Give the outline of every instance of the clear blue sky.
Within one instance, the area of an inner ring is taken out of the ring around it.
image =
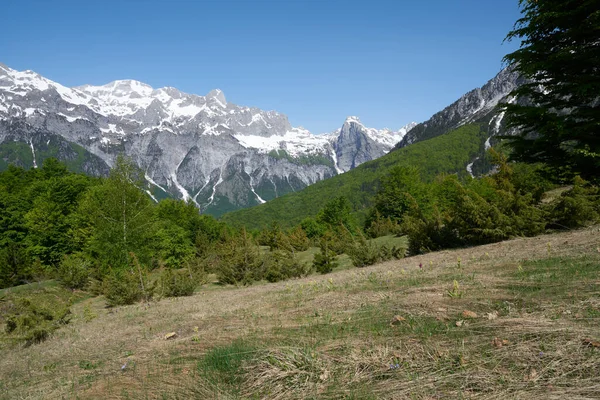
[[[214,88],[221,88],[230,102],[286,113],[294,126],[302,125],[314,133],[328,132],[341,126],[347,115],[358,115],[367,126],[398,128],[411,121],[422,122],[469,90],[482,85],[502,68],[502,56],[517,48],[518,43],[501,43],[519,16],[518,0],[368,0],[364,1],[296,0],[144,0],[102,0],[53,1],[4,0],[2,6],[2,33],[0,37],[0,61],[15,69],[30,69],[65,85],[104,84],[117,79],[135,79],[157,87],[172,86],[186,92],[204,95]]]

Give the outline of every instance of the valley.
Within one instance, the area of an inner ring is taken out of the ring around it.
[[[0,399],[276,399],[600,399],[600,63],[600,8],[597,1],[403,2],[260,1],[156,2],[63,3],[19,1],[3,5],[4,19],[0,69]]]

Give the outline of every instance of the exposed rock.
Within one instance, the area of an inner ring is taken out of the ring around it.
[[[18,71],[0,65],[0,150],[10,142],[20,142],[21,154],[11,154],[5,161],[28,167],[40,166],[45,158],[54,156],[83,172],[94,175],[106,175],[119,154],[126,153],[144,172],[154,198],[177,197],[195,202],[203,212],[218,215],[231,210],[261,203],[346,171],[364,162],[381,156],[391,149],[414,124],[408,126],[396,132],[366,128],[356,118],[347,121],[339,131],[325,135],[314,135],[302,128],[293,128],[284,114],[228,103],[223,92],[216,89],[203,96],[187,94],[170,87],[157,89],[135,80],[118,80],[102,86],[85,85],[75,88],[68,88],[30,71]]]

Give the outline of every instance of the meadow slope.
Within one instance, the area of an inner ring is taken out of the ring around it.
[[[514,240],[472,248],[438,252],[384,263],[374,266],[273,284],[261,284],[249,287],[206,287],[192,297],[107,309],[102,297],[82,299],[73,306],[74,319],[45,342],[27,347],[2,344],[0,362],[0,399],[160,399],[257,398],[280,399],[306,398],[365,399],[514,398],[579,399],[600,398],[600,255],[600,228],[596,226],[580,230]],[[177,335],[171,339],[164,338],[173,331]]]

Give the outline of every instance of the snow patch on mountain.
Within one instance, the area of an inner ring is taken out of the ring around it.
[[[245,135],[239,134],[233,135],[243,147],[256,149],[262,152],[267,153],[273,150],[285,150],[291,157],[297,157],[309,153],[313,154],[323,152],[327,147],[330,141],[328,137],[313,135],[308,131],[302,128],[293,128],[282,135],[274,135],[266,137],[255,135]]]

